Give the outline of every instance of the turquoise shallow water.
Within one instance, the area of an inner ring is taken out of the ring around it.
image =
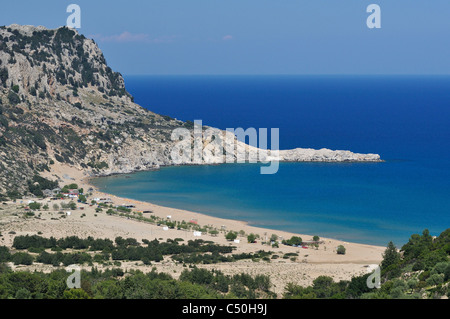
[[[127,88],[139,104],[161,114],[166,114],[184,120],[203,120],[204,124],[224,129],[228,127],[280,128],[280,148],[310,147],[351,150],[355,152],[378,153],[387,162],[360,164],[303,163],[281,163],[279,171],[276,175],[259,175],[259,164],[231,164],[216,166],[201,166],[168,167],[155,172],[147,172],[97,179],[94,183],[105,191],[113,194],[222,217],[247,221],[252,225],[371,244],[385,245],[392,239],[398,246],[406,242],[412,233],[421,233],[426,227],[435,236],[450,226],[450,77],[292,76],[140,76],[125,77]]]
[[[426,227],[437,234],[449,221],[448,214],[450,207],[448,201],[442,201],[450,191],[447,172],[436,169],[434,178],[426,183],[414,184],[414,176],[408,175],[417,163],[388,162],[383,163],[351,164],[288,163],[281,163],[279,171],[276,175],[259,175],[259,164],[227,164],[219,166],[196,166],[168,167],[152,172],[146,172],[95,179],[93,183],[104,191],[120,196],[153,202],[160,205],[195,211],[218,217],[248,221],[251,225],[340,239],[348,241],[385,245],[390,239],[399,244],[405,243],[411,234],[420,232]]]

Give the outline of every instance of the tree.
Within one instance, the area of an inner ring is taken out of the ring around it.
[[[34,260],[33,256],[27,253],[23,252],[19,252],[12,255],[11,259],[14,263],[16,265],[32,265]]]
[[[7,97],[10,103],[14,105],[18,104],[19,102],[20,104],[20,98],[17,94],[12,91],[9,92]]]
[[[442,274],[432,274],[427,280],[426,278],[426,283],[431,286],[433,286],[438,285],[443,283],[444,279],[444,275]]]
[[[233,241],[237,238],[237,234],[235,232],[231,231],[227,233],[225,237],[228,241]]]
[[[448,255],[442,250],[434,250],[432,251],[424,251],[420,256],[421,260],[423,261],[423,265],[425,270],[430,270],[435,267],[436,264],[443,262],[447,262],[448,260]]]
[[[421,254],[425,251],[430,250],[433,243],[432,238],[429,233],[428,229],[425,229],[422,234],[422,236],[418,234],[412,234],[408,242],[400,249],[404,252],[403,257],[407,260],[418,258],[420,254]]]
[[[334,283],[332,278],[327,276],[318,276],[313,282],[313,289],[315,293],[318,298],[328,298],[337,293],[337,291]]]
[[[2,83],[3,87],[7,88],[6,87],[6,81],[8,78],[9,77],[8,70],[7,68],[4,68],[0,69],[0,80]]]
[[[64,193],[68,193],[70,189],[78,189],[78,185],[74,183],[73,183],[69,185],[65,185],[62,189],[61,192]]]
[[[313,237],[313,241],[317,242],[318,241],[320,240],[320,237],[316,235]]]
[[[317,297],[313,291],[312,287],[311,286],[306,288],[295,284],[293,283],[288,283],[288,284],[285,289],[285,291],[283,295],[283,298],[288,299],[316,299]]]
[[[392,265],[397,264],[400,260],[400,255],[396,247],[392,241],[391,240],[388,244],[386,249],[383,255],[383,259],[381,263],[381,268],[385,269]]]
[[[85,203],[86,203],[87,199],[85,195],[79,195],[79,198],[80,202]]]
[[[276,234],[272,234],[270,238],[271,243],[272,242],[276,242],[278,240],[278,236]]]
[[[346,249],[343,245],[339,245],[337,248],[337,254],[345,255],[346,251]]]
[[[270,285],[271,287],[270,277],[265,275],[256,275],[256,277],[254,279],[254,283],[257,289],[264,291],[269,291]]]
[[[213,236],[216,236],[220,233],[216,230],[212,230],[208,232]]]
[[[106,299],[122,299],[123,297],[123,292],[119,282],[116,280],[111,279],[107,280],[101,281],[95,285],[93,289],[95,296],[95,298]]]
[[[29,208],[33,210],[39,210],[41,208],[41,204],[36,202],[31,203],[29,204]]]
[[[4,246],[0,246],[0,263],[9,261],[11,257],[11,255],[9,251],[8,247]]]
[[[285,240],[284,239],[283,244],[293,246],[295,245],[296,246],[303,244],[301,243],[303,242],[301,237],[296,236],[292,236],[289,240]]]
[[[256,239],[256,235],[252,233],[247,236],[248,243],[254,243]]]
[[[14,190],[9,190],[7,191],[7,195],[11,200],[15,200],[20,199],[22,198],[22,194],[16,189],[12,189]]]
[[[419,282],[417,279],[413,278],[409,280],[408,279],[407,284],[408,288],[412,290],[416,288]]]
[[[29,290],[25,288],[21,288],[17,290],[15,297],[15,299],[23,300],[26,299],[32,299],[32,298],[31,294]]]
[[[90,296],[82,289],[70,289],[72,290],[68,290],[64,291],[64,294],[63,299],[90,299]]]

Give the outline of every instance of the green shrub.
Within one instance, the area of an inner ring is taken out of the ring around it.
[[[257,238],[255,234],[252,233],[247,236],[248,243],[254,243],[256,239]]]
[[[1,68],[0,71],[0,80],[2,83],[3,87],[7,88],[6,87],[6,80],[7,80],[9,76],[8,69],[6,68]]]
[[[33,210],[39,210],[41,208],[41,204],[36,202],[31,203],[29,204],[29,208]]]
[[[298,246],[302,244],[302,238],[297,236],[292,236],[291,238],[287,240],[283,240],[282,243],[286,245],[293,246]]]
[[[11,91],[8,93],[8,97],[7,97],[9,102],[13,105],[15,105],[21,102],[20,98],[15,92]]]
[[[20,300],[32,299],[32,295],[30,291],[28,289],[24,288],[19,288],[21,289],[18,289],[15,295],[15,299]]]
[[[10,260],[11,256],[10,252],[8,248],[9,247],[4,246],[0,246],[0,263],[6,262]]]
[[[432,274],[427,280],[426,278],[426,283],[431,286],[433,286],[441,284],[444,282],[444,275],[442,274]]]
[[[237,234],[235,232],[232,231],[228,232],[225,236],[225,238],[229,241],[233,241],[237,238]]]
[[[346,254],[346,249],[343,245],[339,245],[337,248],[337,254],[344,255]]]
[[[7,196],[12,200],[20,199],[22,198],[22,194],[17,190],[13,190],[15,189],[11,190],[8,190],[7,192]]]
[[[13,255],[12,254],[11,261],[16,265],[32,265],[34,260],[33,256],[27,253],[23,252],[18,252]]]

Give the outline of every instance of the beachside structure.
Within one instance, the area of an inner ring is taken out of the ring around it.
[[[113,203],[111,199],[109,198],[94,198],[93,200],[97,203],[109,204]]]
[[[47,198],[49,197],[53,197],[58,194],[60,194],[61,190],[60,188],[56,188],[51,190],[50,189],[46,189],[41,192],[43,192],[43,196]]]
[[[64,193],[61,193],[66,197],[68,197],[74,199],[78,199],[79,195],[80,195],[78,189],[69,189],[68,192]]]
[[[52,197],[53,195],[53,194],[52,190],[46,189],[41,192],[43,192],[43,196],[46,197]]]

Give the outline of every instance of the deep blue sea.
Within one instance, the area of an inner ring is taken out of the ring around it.
[[[220,217],[247,221],[252,225],[370,244],[385,245],[391,240],[399,246],[407,242],[411,234],[420,233],[427,227],[434,236],[450,227],[450,77],[428,76],[125,76],[126,86],[137,103],[155,112],[186,121],[202,120],[205,125],[221,128],[280,128],[280,149],[303,147],[339,149],[365,153],[379,153],[385,163],[282,163],[276,175],[260,175],[259,164],[229,164],[216,166],[168,167],[155,172],[144,172],[95,180],[95,184],[105,191],[118,195],[172,207],[186,209]]]

